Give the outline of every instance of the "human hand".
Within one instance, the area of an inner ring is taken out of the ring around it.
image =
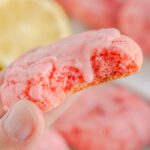
[[[45,128],[45,126],[48,127],[69,107],[73,102],[75,98],[70,98],[72,99],[71,101],[69,97],[68,99],[70,100],[65,100],[62,105],[61,105],[50,111],[46,113],[44,113],[33,103],[27,100],[21,100],[17,103],[7,112],[6,113],[3,109],[2,103],[0,100],[0,150],[28,150],[34,150],[34,147],[38,141]],[[0,85],[2,84],[3,80],[3,75],[1,72],[0,77]]]
[[[6,113],[4,115],[0,114],[1,115],[0,124],[0,150],[32,150],[34,147],[39,138],[43,132],[44,128],[44,118],[41,111],[40,111],[38,107],[29,101],[25,100],[21,100],[12,107],[14,108],[11,109]]]
[[[36,143],[40,137],[43,132],[45,125],[44,117],[41,111],[36,105],[31,102],[27,100],[22,100],[17,103],[7,112],[4,111],[3,108],[1,101],[0,102],[0,150],[33,150]],[[0,85],[2,82],[2,73],[0,79]]]

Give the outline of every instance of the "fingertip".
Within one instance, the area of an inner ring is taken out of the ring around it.
[[[27,147],[27,149],[30,149],[35,146],[37,142],[43,133],[45,129],[45,120],[43,114],[43,113],[39,108],[39,107],[32,102],[28,100],[22,100],[21,103],[25,106],[23,107],[27,107],[28,109],[29,112],[30,110],[31,117],[33,120],[33,130],[32,134],[27,141],[24,146],[25,147]]]
[[[45,123],[43,115],[40,109],[33,103],[28,100],[21,100],[15,104],[1,119],[1,121],[3,128],[3,137],[12,145],[17,147],[19,145],[20,148],[31,149],[33,149],[36,144],[38,140],[41,136],[43,132],[45,127]]]
[[[33,119],[34,127],[34,132],[36,133],[33,133],[33,136],[35,136],[43,131],[45,127],[45,121],[43,115],[43,113],[36,104],[28,100],[22,100],[21,99],[20,104],[21,102],[24,107],[23,109],[24,109],[28,108],[27,109],[30,113],[31,116],[29,116]]]

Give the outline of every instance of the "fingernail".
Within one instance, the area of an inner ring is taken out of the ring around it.
[[[31,110],[29,110],[26,104],[24,103],[26,102],[21,101],[19,102],[14,106],[10,112],[8,112],[8,116],[4,119],[4,129],[7,134],[9,137],[14,139],[18,141],[24,141],[28,139],[31,135],[33,130],[33,121],[32,114]]]

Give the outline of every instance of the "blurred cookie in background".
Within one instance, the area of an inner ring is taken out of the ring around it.
[[[55,126],[58,130],[64,137],[70,145],[70,146],[76,150],[135,150],[139,150],[148,144],[150,144],[150,107],[149,103],[145,101],[145,99],[133,93],[122,87],[113,85],[99,87],[101,86],[94,87],[85,91],[81,93],[81,95],[75,102],[64,114],[56,123]]]
[[[124,3],[126,1],[118,0],[57,0],[55,1],[59,2],[70,16],[76,19],[85,25],[92,28],[101,28],[112,27],[116,27],[117,23],[117,18],[118,12]]]
[[[59,5],[55,2],[54,1],[42,0],[3,0],[1,1],[0,2],[0,69],[2,69],[8,65],[16,58],[26,51],[35,47],[38,47],[52,43],[63,37],[68,36],[71,32],[70,23],[66,15]]]
[[[126,34],[134,39],[141,47],[145,53],[150,55],[150,0],[129,0],[124,6],[120,12],[118,20],[120,29],[124,34]]]
[[[56,0],[64,9],[69,15],[72,18],[78,21],[87,27],[94,28],[92,29],[113,27],[118,28],[125,34],[126,34],[134,39],[141,47],[145,53],[150,55],[150,12],[149,14],[150,6],[150,0]]]

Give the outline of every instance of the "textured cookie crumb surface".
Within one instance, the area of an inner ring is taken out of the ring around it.
[[[142,64],[142,54],[140,49],[136,43],[128,37],[121,35],[119,31],[115,29],[102,29],[104,30],[90,31],[72,36],[64,39],[52,45],[45,47],[37,49],[21,57],[9,67],[6,71],[4,78],[4,82],[0,90],[1,94],[1,100],[3,101],[5,109],[7,110],[14,104],[18,101],[22,99],[26,99],[30,100],[38,105],[43,111],[47,111],[51,109],[62,102],[66,95],[72,92],[78,91],[87,87],[112,80],[130,75],[138,71]]]

